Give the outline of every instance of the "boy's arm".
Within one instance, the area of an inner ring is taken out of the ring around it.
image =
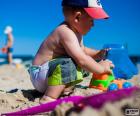
[[[93,59],[97,60],[101,60],[105,59],[107,50],[106,49],[98,50],[93,49],[85,47],[84,48],[84,52],[88,55],[92,57]]]
[[[109,67],[109,62],[105,61],[103,61],[105,62],[100,64],[98,63],[90,56],[84,53],[84,52],[80,46],[77,38],[75,34],[69,30],[64,30],[62,31],[64,32],[60,31],[60,35],[61,41],[60,41],[63,46],[68,54],[68,55],[72,57],[80,67],[90,72],[99,73],[110,72],[109,68],[110,66]],[[106,64],[106,68],[105,66]]]
[[[95,55],[100,51],[98,50],[93,49],[83,46],[84,47],[84,51],[85,53],[93,58],[95,57]]]

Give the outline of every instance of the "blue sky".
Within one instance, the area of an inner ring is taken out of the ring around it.
[[[14,31],[13,32],[15,40],[14,47],[14,54],[17,55],[31,55],[35,55],[41,43],[47,36],[57,25],[63,21],[63,17],[61,9],[61,0],[0,0],[0,47],[1,49],[3,45],[4,47],[6,37],[5,36],[3,32],[5,26],[10,25],[12,26]],[[128,53],[131,55],[140,55],[140,12],[139,14],[140,8],[140,0],[101,0],[101,2],[105,10],[108,14],[111,17],[107,20],[97,20],[95,21],[95,25],[92,29],[84,38],[84,42],[86,46],[93,48],[100,49],[102,48],[104,44],[113,43],[127,44],[128,49]]]

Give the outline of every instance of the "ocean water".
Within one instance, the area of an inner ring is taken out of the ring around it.
[[[140,56],[130,56],[130,58],[137,68],[140,74]]]
[[[13,59],[17,61],[21,60],[22,61],[22,65],[23,64],[27,67],[29,67],[30,66],[32,61],[34,57],[35,56],[29,55],[15,55],[14,54]],[[130,56],[131,61],[134,63],[137,68],[138,68],[140,74],[140,56]],[[0,55],[0,65],[7,64],[6,57],[6,55]]]
[[[14,55],[13,58],[13,62],[16,63],[21,63],[27,67],[29,67],[30,66],[33,59],[33,56],[31,55]],[[1,55],[0,58],[0,65],[8,64],[7,60],[7,56],[5,55]]]
[[[140,74],[140,62],[138,63],[136,64],[138,65],[136,65],[139,71]]]

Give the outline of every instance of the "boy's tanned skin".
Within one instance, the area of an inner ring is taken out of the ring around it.
[[[93,50],[89,48],[83,46],[82,39],[82,35],[84,35],[92,28],[93,24],[93,20],[87,13],[83,11],[83,15],[80,11],[78,11],[73,14],[73,17],[71,16],[67,18],[68,20],[57,27],[48,37],[42,44],[33,62],[33,65],[40,65],[44,63],[48,60],[48,61],[57,57],[62,56],[68,55],[72,57],[76,62],[79,66],[88,71],[91,72],[99,73],[110,72],[110,63],[113,63],[110,61],[101,61],[98,63],[93,59],[99,51]]]
[[[4,32],[5,33],[7,37],[7,41],[5,46],[2,48],[6,50],[7,58],[8,63],[11,64],[13,60],[12,51],[13,53],[13,47],[12,49],[14,40],[12,32],[12,27],[8,26],[7,26]]]
[[[111,73],[110,67],[114,67],[114,66],[111,61],[107,60],[102,60],[106,52],[106,50],[97,51],[86,47],[83,44],[82,36],[86,34],[94,25],[94,19],[89,16],[82,8],[74,9],[72,7],[68,7],[64,6],[63,9],[65,20],[65,21],[58,26],[44,41],[41,45],[34,59],[32,64],[35,65],[41,65],[45,63],[46,62],[59,57],[66,56],[70,56],[75,62],[78,66],[85,70],[93,73],[93,72],[98,74],[105,73]],[[46,85],[47,88],[45,93],[43,97],[42,97],[40,101],[41,103],[45,102],[52,101],[58,98],[63,91],[64,93],[65,88],[67,87],[66,85],[62,85],[50,86]],[[96,60],[100,60],[100,62],[96,62]]]

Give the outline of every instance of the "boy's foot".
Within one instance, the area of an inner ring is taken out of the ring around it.
[[[57,99],[52,98],[48,96],[44,96],[40,99],[39,103],[42,104],[55,101]]]

